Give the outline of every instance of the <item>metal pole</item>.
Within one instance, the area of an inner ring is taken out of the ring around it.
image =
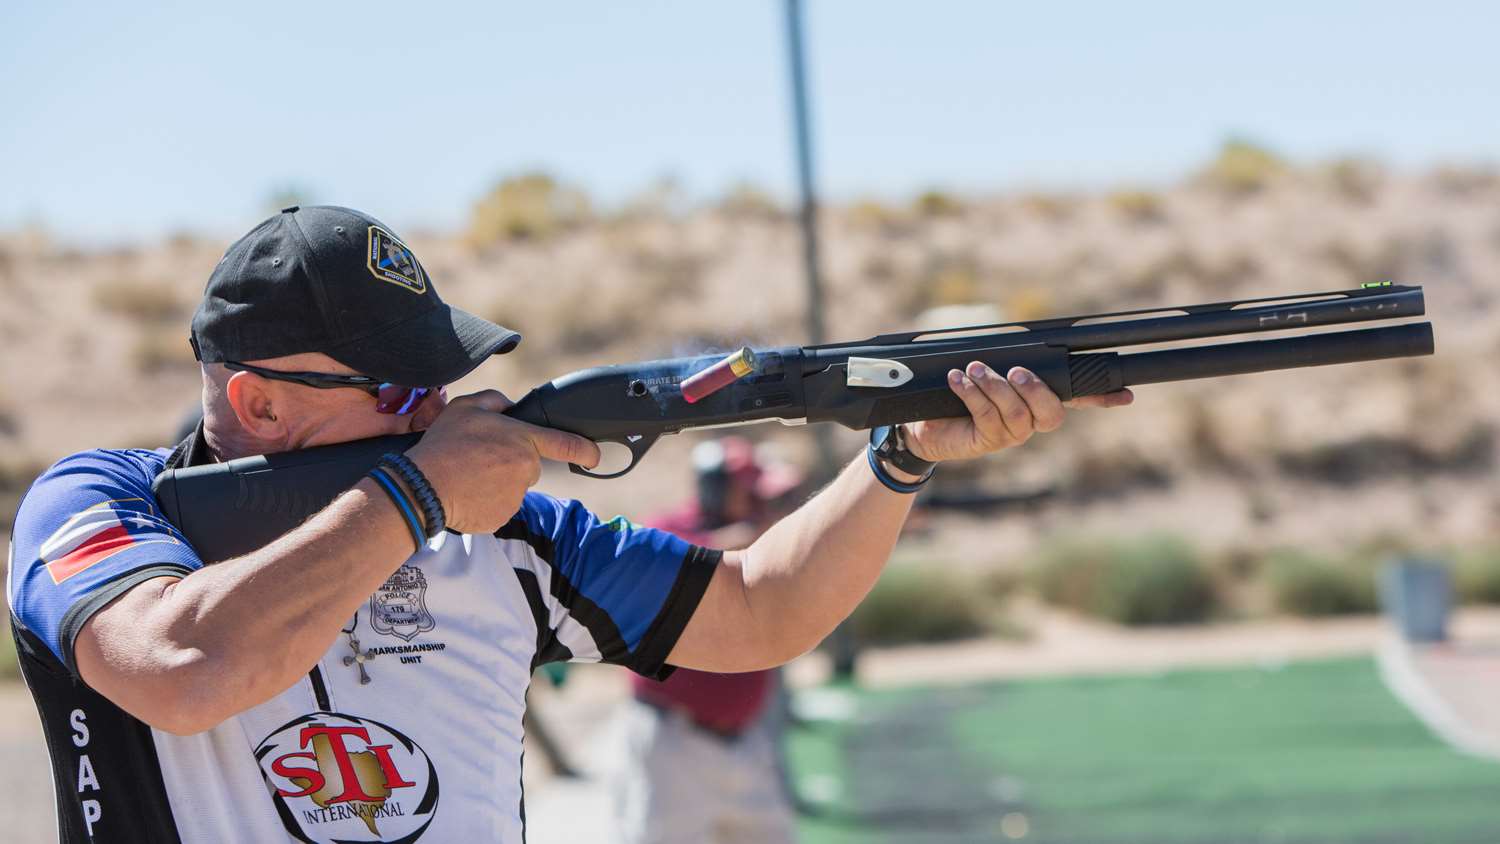
[[[817,229],[817,207],[802,30],[801,0],[786,0],[786,19],[793,115],[794,140],[796,148],[800,199],[799,220],[802,237],[804,271],[808,293],[806,316],[806,329],[811,345],[826,342]],[[833,632],[829,638],[835,677],[846,680],[853,676],[857,656],[856,649],[847,622]],[[844,463],[836,455],[832,432],[828,426],[814,426],[815,443],[818,454],[817,470],[824,482],[834,479]]]
[[[786,0],[787,33],[791,75],[794,139],[796,148],[800,197],[799,221],[802,234],[804,268],[808,291],[808,302],[806,323],[810,344],[822,344],[826,339],[822,308],[822,298],[816,218],[817,204],[813,170],[811,134],[806,91],[804,51],[802,33],[800,0]]]

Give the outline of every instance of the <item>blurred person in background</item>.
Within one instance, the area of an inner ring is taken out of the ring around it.
[[[625,714],[625,759],[616,784],[616,810],[623,844],[751,844],[781,844],[794,840],[793,808],[782,750],[779,670],[772,669],[734,674],[680,669],[663,681],[631,675],[632,695]],[[730,436],[701,443],[691,452],[697,495],[675,509],[645,522],[649,527],[665,530],[702,547],[736,549],[747,547],[782,516],[794,509],[803,477],[792,465],[764,458],[744,437]]]

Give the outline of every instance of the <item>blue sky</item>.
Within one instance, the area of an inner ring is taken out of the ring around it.
[[[782,6],[778,0],[610,3],[345,3],[269,0],[255,4],[16,2],[0,5],[0,29],[9,35],[0,63],[6,118],[0,142],[0,229],[36,221],[72,239],[111,242],[186,229],[228,235],[250,228],[277,187],[298,185],[315,200],[360,206],[402,228],[458,225],[484,187],[505,174],[540,167],[584,187],[603,205],[617,202],[670,173],[695,197],[712,196],[745,179],[788,197],[793,185]],[[963,191],[1169,181],[1208,157],[1226,135],[1248,135],[1302,161],[1360,152],[1403,166],[1497,160],[1500,3],[1331,2],[1228,4],[1193,2],[1082,3],[872,2],[806,0],[820,186],[833,197],[901,196],[932,185]]]

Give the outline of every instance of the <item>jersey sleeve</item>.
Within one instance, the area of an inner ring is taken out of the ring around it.
[[[516,516],[496,534],[499,538],[525,541],[525,555],[538,583],[552,637],[541,660],[601,661],[624,666],[643,675],[663,679],[672,672],[665,662],[706,590],[722,553],[695,546],[667,532],[635,525],[622,517],[603,522],[579,503],[530,492]]]
[[[12,532],[7,589],[14,621],[45,643],[56,658],[74,675],[73,642],[86,621],[106,604],[140,582],[161,575],[184,576],[203,565],[181,534],[161,516],[150,488],[154,464],[161,460],[151,452],[96,450],[75,455],[58,462],[35,481],[20,505]]]

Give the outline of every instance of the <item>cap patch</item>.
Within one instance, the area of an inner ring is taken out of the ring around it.
[[[397,284],[421,295],[426,289],[425,273],[411,250],[390,233],[373,224],[368,231],[367,267],[374,276],[382,280]]]

